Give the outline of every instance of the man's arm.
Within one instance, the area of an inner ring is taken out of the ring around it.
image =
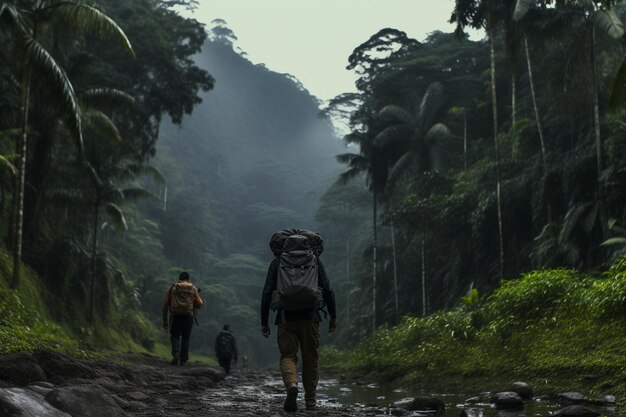
[[[171,288],[169,288],[166,292],[164,296],[162,309],[163,327],[167,329],[168,325],[168,316],[169,308],[170,296]]]
[[[194,293],[194,299],[193,304],[194,308],[201,308],[203,305],[203,301],[200,296],[198,291],[197,288],[194,287],[195,292]]]
[[[325,271],[323,264],[318,260],[319,275],[318,273],[318,285],[322,288],[322,292],[323,298],[325,303],[328,308],[329,316],[330,314],[329,330],[330,334],[336,330],[336,309],[335,296],[334,292],[330,286],[330,283]]]
[[[328,310],[331,320],[336,320],[336,309],[335,296],[334,292],[330,286],[330,283],[325,271],[325,269],[321,261],[318,261],[319,272],[318,279],[318,285],[322,288],[322,292],[323,298]]]
[[[268,271],[262,295],[261,306],[261,324],[264,328],[268,326],[269,313],[272,295],[272,294],[276,287],[276,277],[279,263],[278,259],[274,259],[270,265]]]

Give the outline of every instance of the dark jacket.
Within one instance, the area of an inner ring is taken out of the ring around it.
[[[218,358],[223,357],[227,357],[231,356],[236,362],[237,360],[238,354],[236,342],[234,335],[229,331],[225,330],[221,330],[215,341],[215,353]],[[226,339],[226,343],[222,343],[222,339]]]
[[[277,275],[279,262],[279,258],[275,258],[270,265],[262,295],[261,306],[261,325],[268,325],[269,314],[272,294],[277,289]],[[321,287],[324,301],[331,319],[336,319],[336,307],[334,293],[332,290],[322,262],[318,259],[318,286]],[[321,321],[321,317],[319,313],[315,308],[311,310],[295,311],[284,311],[285,321],[298,321],[302,320]],[[282,312],[278,311],[274,324],[282,323]]]

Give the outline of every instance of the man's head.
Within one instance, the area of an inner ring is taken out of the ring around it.
[[[226,324],[223,326],[223,330],[228,331],[230,331],[230,325]]]
[[[189,279],[189,273],[185,271],[184,271],[179,274],[179,280],[184,281],[190,280]]]

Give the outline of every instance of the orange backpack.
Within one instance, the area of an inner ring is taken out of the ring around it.
[[[194,303],[196,288],[192,283],[191,285],[178,282],[170,287],[170,297],[169,308],[172,315],[187,315],[194,316]]]

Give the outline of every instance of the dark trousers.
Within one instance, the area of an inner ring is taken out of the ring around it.
[[[232,361],[232,355],[227,355],[229,356],[222,356],[218,357],[218,361],[221,368],[222,367],[225,371],[226,375],[229,375]]]
[[[189,353],[189,347],[190,337],[193,326],[193,316],[179,316],[174,316],[171,318],[170,329],[172,356],[180,358],[180,363],[184,363],[188,361]]]

